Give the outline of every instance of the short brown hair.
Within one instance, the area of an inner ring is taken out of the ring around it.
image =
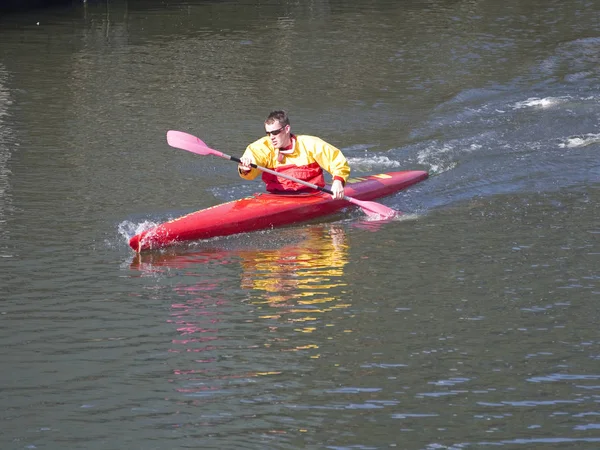
[[[285,126],[290,124],[289,118],[285,110],[277,110],[270,113],[265,121],[265,124],[271,124],[277,121],[280,125]]]

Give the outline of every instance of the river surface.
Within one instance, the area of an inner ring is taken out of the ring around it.
[[[0,17],[0,344],[2,351],[0,449],[385,449],[596,449],[600,447],[600,157],[600,2],[591,0],[169,1],[94,1]],[[294,132],[317,135],[343,149],[356,176],[399,170],[427,170],[431,178],[380,202],[405,213],[400,219],[380,224],[366,221],[362,211],[350,208],[320,221],[200,242],[160,252],[136,256],[126,243],[134,234],[169,219],[262,190],[261,182],[241,180],[233,163],[168,147],[165,136],[169,128],[193,133],[213,147],[237,156],[262,133],[265,115],[279,107],[289,111]]]

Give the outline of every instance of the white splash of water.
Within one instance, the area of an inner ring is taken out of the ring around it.
[[[146,220],[142,222],[138,223],[132,222],[127,220],[122,222],[118,226],[118,233],[122,236],[128,241],[134,236],[142,232],[157,227],[158,223]]]
[[[531,97],[524,101],[518,102],[513,105],[513,109],[534,108],[539,108],[543,109],[552,107],[568,101],[571,97],[549,97],[543,98]]]
[[[589,133],[589,134],[579,136],[575,136],[567,138],[563,143],[559,144],[559,148],[578,148],[587,146],[596,143],[600,143],[600,134],[593,134]]]
[[[455,151],[455,147],[449,144],[445,144],[440,146],[436,145],[432,145],[418,152],[417,156],[417,160],[419,164],[425,165],[430,167],[429,171],[435,174],[439,174],[451,170],[457,166],[457,162],[449,160],[445,161],[451,153]],[[477,148],[471,148],[472,152]]]
[[[395,161],[386,156],[377,156],[374,155],[366,157],[351,157],[347,159],[351,167],[355,168],[362,171],[379,171],[383,169],[392,168],[400,168],[402,164],[398,161]]]

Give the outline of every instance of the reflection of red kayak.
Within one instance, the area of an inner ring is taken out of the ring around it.
[[[343,200],[335,200],[328,194],[321,193],[297,195],[279,195],[262,193],[198,211],[162,224],[141,233],[131,238],[128,244],[137,252],[164,247],[181,242],[235,234],[286,225],[309,220],[332,213],[349,206],[349,203]],[[361,200],[371,200],[395,193],[427,178],[427,171],[401,171],[350,179],[345,190],[346,195]]]

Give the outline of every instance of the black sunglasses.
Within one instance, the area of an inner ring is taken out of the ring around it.
[[[287,125],[285,125],[280,128],[276,130],[270,131],[266,131],[267,136],[274,135],[272,136],[276,136],[282,132],[286,126]]]

